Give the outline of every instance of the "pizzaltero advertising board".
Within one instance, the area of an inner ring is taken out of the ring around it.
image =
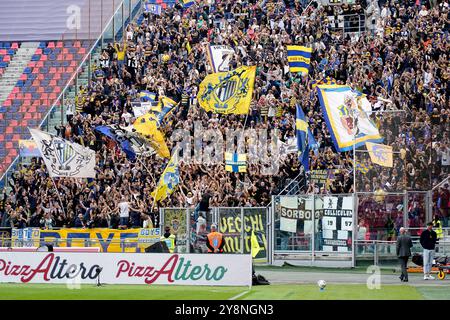
[[[30,253],[18,252],[4,252],[0,258],[0,283],[68,283],[95,284],[100,273],[102,283],[113,284],[174,285],[240,286],[250,286],[252,277],[252,260],[251,255],[221,254],[222,255],[181,254],[97,253],[69,253],[35,252]]]

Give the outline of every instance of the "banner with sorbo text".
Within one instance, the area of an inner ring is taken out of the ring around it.
[[[0,257],[0,283],[14,282],[21,283],[64,283],[69,284],[80,283],[95,284],[100,271],[100,283],[113,284],[181,285],[245,286],[251,285],[252,267],[252,260],[251,255],[225,254],[162,254],[154,253],[150,254],[140,253],[70,253],[36,252],[29,253],[21,252],[4,252]]]

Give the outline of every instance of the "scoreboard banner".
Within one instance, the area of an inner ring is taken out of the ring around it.
[[[164,254],[154,253],[150,254],[140,253],[70,253],[36,252],[29,253],[21,252],[4,252],[0,257],[0,283],[56,283],[65,284],[73,287],[74,284],[95,284],[99,275],[102,283],[111,284],[183,285],[232,286],[250,286],[252,279],[252,255],[224,254],[217,255],[201,254]]]

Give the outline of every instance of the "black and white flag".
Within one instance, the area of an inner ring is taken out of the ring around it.
[[[94,178],[96,177],[95,166],[95,151],[64,139],[41,131],[36,129],[29,129],[31,134],[39,149],[49,172],[50,177]]]

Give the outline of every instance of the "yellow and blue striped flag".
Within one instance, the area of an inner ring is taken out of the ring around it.
[[[242,154],[227,152],[225,152],[225,170],[229,172],[234,172],[239,173],[246,172],[247,170],[247,156],[246,154]]]
[[[182,0],[184,10],[185,9],[186,9],[190,7],[195,4],[195,0]]]
[[[318,86],[316,85],[335,85],[337,84],[336,80],[329,76],[328,76],[320,80],[313,80],[311,84],[312,85],[312,89],[314,89]]]
[[[363,163],[357,162],[356,163],[356,170],[357,170],[362,173],[365,174],[367,174],[372,167],[371,165],[367,165]]]
[[[304,46],[293,45],[291,46],[287,46],[287,51],[289,67],[291,73],[295,73],[300,72],[307,75],[309,71],[310,61],[312,53],[312,49]]]
[[[155,101],[156,97],[156,94],[146,90],[144,90],[139,93],[140,101],[143,102]]]

